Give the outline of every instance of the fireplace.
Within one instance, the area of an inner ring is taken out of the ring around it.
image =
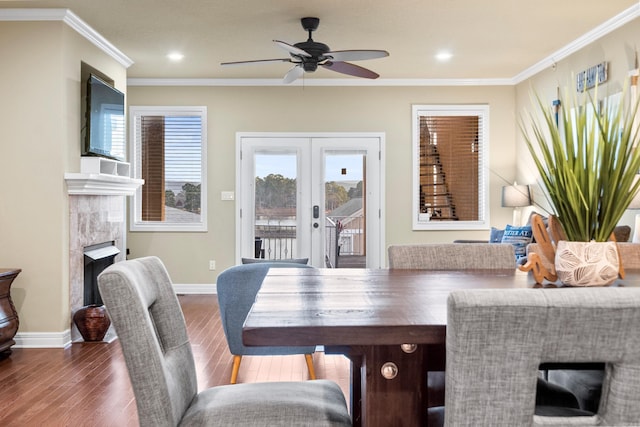
[[[104,305],[98,289],[97,277],[105,268],[114,263],[115,257],[121,252],[115,245],[115,241],[111,241],[89,246],[84,248],[84,305]]]
[[[106,265],[100,265],[106,262],[111,263],[124,260],[126,244],[126,200],[145,182],[140,179],[130,178],[130,164],[99,157],[81,157],[80,162],[81,173],[64,173],[69,196],[69,223],[70,227],[69,244],[69,277],[70,337],[72,342],[83,340],[72,320],[73,316],[81,307],[102,301],[94,299],[99,295],[94,284],[90,295],[85,295],[85,266],[89,257],[97,262],[92,268],[91,276],[95,278]],[[115,333],[111,329],[103,340],[108,341],[115,339]]]
[[[125,245],[125,196],[115,195],[72,195],[70,199],[70,222],[71,226],[70,235],[70,314],[71,342],[77,342],[82,341],[82,337],[72,319],[76,311],[82,307],[92,304],[102,304],[96,298],[99,294],[96,288],[95,278],[91,279],[92,284],[90,289],[85,288],[86,275],[96,276],[106,267],[105,263],[110,264],[124,259]],[[104,341],[110,341],[114,339],[116,334],[112,331],[108,331]],[[89,263],[90,269],[86,268]]]

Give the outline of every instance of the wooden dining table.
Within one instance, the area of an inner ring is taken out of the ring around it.
[[[456,289],[562,287],[556,284],[536,285],[531,275],[515,270],[479,270],[455,271],[368,269],[270,269],[243,326],[243,340],[246,345],[323,345],[326,352],[345,354],[352,362],[352,385],[351,408],[354,425],[370,427],[381,426],[427,426],[427,365],[434,366],[429,349],[445,342],[447,318],[447,299],[450,292]],[[610,286],[640,286],[640,271],[627,271],[625,279],[618,280]]]

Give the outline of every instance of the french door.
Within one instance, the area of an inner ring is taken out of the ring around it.
[[[319,267],[345,268],[352,267],[381,268],[384,258],[384,243],[382,205],[383,193],[382,164],[384,144],[384,134],[271,134],[241,133],[236,137],[239,163],[236,188],[238,215],[236,255],[238,259],[243,258],[281,259],[308,258],[310,264]]]

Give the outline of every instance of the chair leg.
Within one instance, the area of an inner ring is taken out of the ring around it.
[[[236,384],[242,357],[241,355],[234,355],[233,360],[233,364],[231,378],[230,383],[232,384]]]
[[[315,380],[316,378],[314,366],[312,356],[311,354],[305,354],[305,358],[309,374],[309,376],[311,380]]]

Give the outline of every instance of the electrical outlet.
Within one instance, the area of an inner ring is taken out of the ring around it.
[[[209,263],[209,270],[215,270],[216,266],[215,260],[210,260]]]

